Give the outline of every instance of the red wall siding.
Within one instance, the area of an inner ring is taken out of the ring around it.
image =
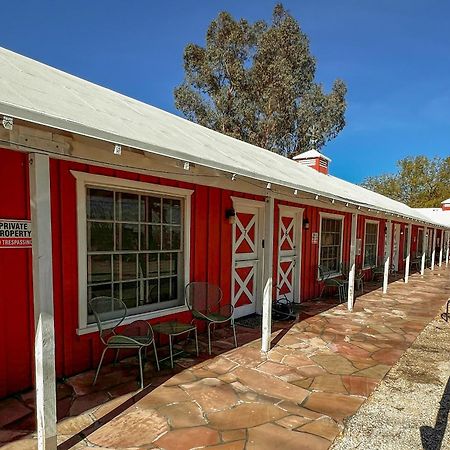
[[[55,289],[55,322],[57,338],[56,347],[58,376],[68,376],[95,366],[102,350],[97,333],[82,336],[78,336],[76,332],[78,325],[78,288],[77,257],[76,186],[75,179],[70,171],[80,171],[179,187],[194,190],[192,197],[191,224],[191,267],[190,280],[207,281],[220,285],[224,294],[223,302],[230,302],[231,280],[231,226],[225,216],[225,210],[232,207],[231,196],[243,195],[234,192],[150,176],[102,168],[60,160],[51,160],[53,243]],[[190,314],[176,315],[182,320],[190,320]],[[154,321],[173,320],[174,316],[165,316]],[[261,199],[247,194],[246,198]]]
[[[52,213],[54,296],[56,343],[56,368],[58,377],[69,376],[93,367],[97,364],[102,348],[97,333],[81,336],[77,336],[78,320],[77,226],[76,182],[70,171],[80,171],[194,190],[191,214],[190,279],[218,284],[223,290],[223,302],[230,302],[231,294],[232,228],[225,216],[225,211],[232,207],[231,195],[263,201],[261,197],[161,178],[60,160],[50,160]],[[34,329],[32,313],[33,307],[31,288],[31,250],[21,249],[17,250],[0,250],[0,313],[6,320],[0,330],[0,338],[3,344],[0,348],[0,397],[32,385],[32,352]],[[275,205],[274,244],[274,287],[277,281],[279,216],[279,204],[303,208],[303,217],[309,219],[309,230],[302,229],[302,255],[300,281],[300,295],[302,300],[316,298],[320,293],[320,284],[317,280],[319,245],[312,243],[312,233],[320,232],[320,211],[344,215],[343,246],[343,262],[349,261],[351,222],[351,214],[334,211],[330,209],[277,201]],[[29,219],[28,156],[23,153],[0,150],[0,218]],[[361,254],[357,256],[357,266],[361,267],[364,250],[365,217],[358,216],[357,237],[362,240]],[[370,219],[379,220],[379,257],[383,257],[385,221],[375,217]],[[417,227],[413,229],[413,248],[417,248]],[[176,316],[181,320],[190,320],[190,313]],[[173,320],[174,316],[167,316],[156,320]]]
[[[34,324],[32,296],[32,288],[31,249],[0,249],[0,315],[2,322],[0,329],[0,397],[5,396],[9,393],[25,389],[32,384],[32,372]],[[28,169],[28,155],[21,153],[0,149],[0,218],[7,219],[30,219]]]

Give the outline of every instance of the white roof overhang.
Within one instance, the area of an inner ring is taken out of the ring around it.
[[[425,222],[442,227],[446,225],[437,222],[404,204],[335,177],[322,174],[287,158],[206,128],[174,115],[45,65],[0,47],[0,114],[92,138],[113,143],[196,164],[267,183],[324,197],[419,222]]]

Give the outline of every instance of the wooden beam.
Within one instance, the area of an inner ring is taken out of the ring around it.
[[[436,243],[437,229],[433,229],[432,251],[431,262],[431,270],[434,271],[435,269],[436,251]]]
[[[52,262],[52,242],[51,219],[49,156],[41,154],[29,154],[29,175],[32,230],[33,242],[32,246],[34,310],[35,326],[35,368],[36,402],[38,445],[39,450],[53,450],[57,448],[56,417],[55,349],[54,336],[54,330]]]
[[[439,261],[439,267],[442,267],[443,258],[444,240],[445,233],[444,230],[441,230],[440,233],[440,244]]]
[[[271,336],[272,293],[273,291],[273,256],[274,234],[274,200],[273,196],[269,195],[266,200],[264,223],[265,227],[264,244],[264,259],[263,282],[263,298],[262,331],[262,346],[261,351],[265,353],[270,350]]]
[[[386,247],[384,263],[384,267],[383,288],[383,293],[387,293],[388,288],[389,276],[391,260],[392,235],[392,224],[391,220],[388,220],[386,225],[387,227],[386,243]]]
[[[351,231],[350,254],[349,268],[348,293],[347,304],[348,302],[348,310],[351,311],[353,310],[354,300],[354,287],[356,267],[356,250],[357,230],[357,226],[358,214],[352,214]]]
[[[427,236],[427,228],[426,226],[424,227],[423,236],[422,248],[421,263],[421,274],[423,277],[425,270],[425,264],[427,248],[428,239]]]
[[[447,237],[446,252],[446,266],[447,268],[449,264],[450,250],[450,231],[447,231],[446,233]]]
[[[411,250],[412,230],[412,224],[408,224],[407,226],[408,232],[408,238],[406,244],[406,252],[405,269],[404,282],[408,284],[410,271]]]

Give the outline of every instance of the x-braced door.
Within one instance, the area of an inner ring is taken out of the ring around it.
[[[288,299],[297,302],[299,301],[300,251],[301,235],[301,228],[299,225],[301,218],[301,212],[295,208],[291,208],[280,206],[279,228],[278,247],[278,265],[277,288],[277,296],[279,297],[285,294]]]
[[[260,222],[261,208],[257,207],[252,207],[249,200],[246,204],[242,205],[236,204],[235,209],[236,213],[235,220],[233,227],[233,259],[232,282],[232,303],[235,309],[235,316],[236,318],[251,314],[256,312],[257,302],[257,297],[260,290],[261,276],[261,237]]]

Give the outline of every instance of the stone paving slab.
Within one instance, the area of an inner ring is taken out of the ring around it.
[[[291,326],[287,333],[280,329],[274,333],[274,348],[265,356],[259,351],[260,341],[255,341],[189,368],[168,380],[101,427],[79,439],[74,448],[132,448],[189,449],[193,448],[250,449],[328,449],[342,431],[348,418],[355,414],[393,365],[423,329],[436,315],[444,302],[450,295],[450,270],[436,269],[422,277],[413,274],[408,285],[399,280],[390,284],[389,294],[383,295],[379,289],[358,297],[353,313],[348,312],[345,304],[330,308],[322,301],[312,303],[318,315],[310,315]],[[85,428],[87,423],[95,424],[101,413],[98,407],[75,418],[67,419],[59,424],[61,442],[74,434],[78,421],[79,431]],[[33,442],[29,439],[10,444],[4,448],[32,448]]]

